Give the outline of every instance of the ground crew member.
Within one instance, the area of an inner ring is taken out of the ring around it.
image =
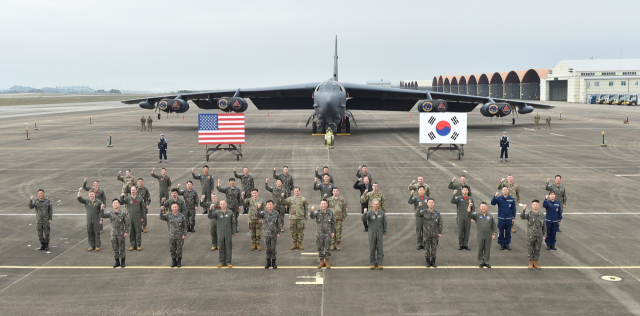
[[[148,211],[148,207],[141,196],[137,195],[137,189],[134,187],[131,188],[131,195],[126,197],[123,192],[119,201],[121,205],[127,205],[127,211],[131,227],[130,230],[130,251],[136,250],[141,252],[141,239],[143,214]]]
[[[367,208],[364,209],[364,212],[361,216],[362,220],[367,222],[371,229],[368,234],[370,251],[369,259],[372,271],[377,268],[381,270],[383,269],[382,263],[384,258],[383,241],[386,236],[387,230],[387,220],[385,214],[385,212],[379,209],[380,201],[374,200],[372,204],[374,209],[369,213]]]
[[[472,197],[472,191],[470,187],[470,185],[466,184],[466,176],[461,174],[460,179],[460,183],[455,183],[456,178],[454,177],[450,184],[448,185],[448,189],[456,190],[459,192],[458,193],[462,194],[462,187],[464,186],[468,187],[469,191],[468,196]]]
[[[147,124],[147,132],[153,131],[152,130],[152,125],[153,119],[149,116],[148,115]]]
[[[136,190],[137,188],[137,195],[141,196],[143,199],[145,203],[145,205],[150,206],[151,199],[149,190],[145,187],[144,186],[144,182],[142,178],[138,178],[137,183]],[[146,211],[145,211],[142,218],[143,219],[142,226],[142,232],[147,233],[147,228],[146,230],[147,222],[147,216],[148,212]],[[130,187],[128,191],[129,193],[130,191]]]
[[[266,262],[265,269],[272,267],[277,270],[276,259],[277,252],[276,251],[277,239],[280,235],[280,226],[282,222],[280,218],[281,214],[274,210],[274,201],[269,199],[266,203],[267,212],[263,210],[255,215],[258,220],[262,220],[262,235],[265,239],[266,255]]]
[[[545,201],[543,202],[543,206],[546,210],[546,220],[547,234],[546,238],[547,250],[551,250],[555,251],[556,249],[555,245],[556,241],[556,233],[561,223],[562,218],[561,205],[559,201],[555,200],[556,196],[555,192],[551,191],[545,198]]]
[[[170,178],[166,173],[166,169],[164,168],[161,169],[161,176],[155,175],[155,169],[157,168],[153,168],[152,171],[151,176],[155,178],[159,181],[159,198],[161,206],[163,198],[166,199],[170,198],[169,197],[169,193],[171,190],[171,182]]]
[[[261,240],[262,222],[256,215],[258,213],[264,211],[264,204],[263,200],[258,197],[258,189],[253,189],[251,192],[251,198],[244,198],[245,196],[244,191],[242,194],[242,202],[244,206],[248,209],[248,228],[249,228],[252,245],[251,250],[256,250],[261,251],[262,249],[260,245]]]
[[[145,120],[144,115],[142,115],[141,122],[141,132],[146,131],[147,131],[146,127],[145,123],[146,125],[146,118]]]
[[[163,133],[161,133],[161,137],[158,141],[159,159],[159,163],[162,163],[162,158],[164,155],[165,163],[168,163],[167,154],[167,149],[168,145]]]
[[[565,187],[561,184],[561,176],[556,174],[555,179],[555,183],[553,184],[549,184],[550,180],[551,179],[547,179],[547,183],[544,189],[550,192],[554,192],[556,200],[561,204],[560,215],[562,215],[563,209],[567,207],[566,206],[567,199]],[[559,226],[557,232],[561,232]]]
[[[100,211],[100,219],[109,218],[111,223],[111,240],[112,248],[114,253],[115,261],[113,268],[120,266],[124,269],[126,256],[125,247],[125,237],[129,236],[130,226],[129,218],[124,211],[120,211],[120,204],[118,199],[113,199],[112,206],[114,210],[104,213],[104,207]]]
[[[197,209],[199,202],[198,198],[199,196],[197,192],[193,188],[193,181],[187,181],[187,190],[179,190],[178,194],[183,196],[184,202],[186,209],[187,232],[195,233],[195,220]]]
[[[423,216],[425,253],[426,267],[437,267],[436,262],[436,255],[439,239],[442,235],[443,229],[443,223],[439,212],[434,209],[435,203],[433,198],[429,198],[427,203],[428,208],[420,211],[420,215]]]
[[[508,187],[502,187],[502,195],[497,192],[491,201],[491,205],[498,205],[498,227],[499,233],[498,242],[500,245],[500,250],[511,250],[510,246],[511,238],[511,227],[515,221],[516,209],[515,199],[509,195],[509,191]]]
[[[179,212],[185,215],[186,215],[187,211],[187,207],[183,199],[179,197],[179,191],[177,188],[173,188],[172,190],[171,188],[171,197],[167,200],[163,200],[161,204],[161,205],[165,207],[165,212],[169,213],[171,208],[172,203],[177,203],[179,206]]]
[[[469,218],[476,222],[477,232],[478,253],[478,257],[477,257],[480,268],[486,267],[491,269],[490,258],[491,241],[495,240],[495,236],[497,232],[497,227],[494,216],[487,212],[488,206],[484,201],[480,205],[480,214],[472,211],[473,203],[469,203],[467,210]]]
[[[408,187],[408,190],[414,192],[413,195],[416,196],[419,194],[419,187],[421,186],[425,188],[425,194],[426,196],[430,196],[430,187],[425,183],[424,182],[424,177],[420,176],[418,178],[418,183],[416,183],[414,179]]]
[[[83,189],[79,188],[77,199],[80,203],[85,205],[87,215],[86,220],[87,234],[88,232],[89,251],[99,251],[101,246],[100,233],[100,210],[105,208],[104,204],[101,201],[96,199],[94,190],[89,190],[89,200],[84,199],[81,194]]]
[[[318,269],[325,267],[329,270],[331,268],[330,261],[331,251],[330,247],[331,243],[331,239],[335,236],[336,223],[334,214],[332,210],[328,209],[328,203],[326,199],[323,199],[320,203],[320,210],[315,210],[315,206],[312,206],[310,215],[311,219],[315,219],[316,225],[316,244],[320,261]]]
[[[305,223],[303,222],[307,219],[308,207],[308,203],[306,199],[300,195],[300,187],[295,187],[293,196],[285,199],[283,194],[282,197],[281,204],[289,207],[290,212],[289,216],[290,222],[290,229],[293,241],[293,245],[289,250],[296,250],[294,249],[304,250],[302,243],[304,236],[304,229]]]
[[[237,222],[239,214],[239,210],[241,207],[241,190],[235,187],[235,178],[229,178],[229,182],[230,186],[225,188],[220,188],[221,180],[218,178],[217,187],[218,192],[226,194],[226,202],[228,206],[228,209],[234,213]],[[236,234],[238,232],[236,224],[236,230]]]
[[[284,232],[284,227],[285,207],[280,203],[282,198],[283,192],[287,197],[288,190],[284,188],[281,179],[276,180],[276,186],[275,188],[268,185],[269,180],[267,177],[265,184],[265,189],[272,193],[272,198],[274,202],[274,208],[279,214],[278,219],[281,221],[279,225],[281,232]]]
[[[106,205],[106,196],[104,190],[100,189],[99,187],[99,183],[97,180],[93,182],[93,189],[95,193],[96,199],[100,200],[102,203]],[[84,178],[84,182],[82,187],[85,191],[89,191],[90,189],[87,185],[88,178]],[[100,224],[100,233],[102,233],[103,229],[103,224]]]
[[[231,259],[232,261],[232,239],[235,235],[234,232],[238,230],[236,227],[237,223],[235,215],[232,211],[227,211],[227,202],[223,200],[219,202],[220,210],[215,210],[214,215],[216,218],[218,239],[219,263],[218,268],[225,267],[232,268]]]
[[[162,206],[159,215],[160,219],[168,222],[168,233],[170,249],[170,254],[172,259],[172,263],[171,267],[181,267],[182,253],[184,242],[186,236],[187,224],[186,218],[183,214],[178,212],[180,206],[176,203],[171,204],[171,213],[164,214],[164,206]]]
[[[539,122],[540,122],[540,118],[539,113],[536,113],[536,116],[534,118],[535,126],[534,128],[540,129]]]
[[[369,178],[369,182],[373,182],[372,177],[370,173],[368,173],[368,167],[365,165],[361,165],[363,166],[359,166],[357,171],[356,173],[356,177],[361,178],[365,178],[365,177]]]
[[[334,187],[333,183],[329,183],[329,177],[328,175],[324,175],[322,183],[318,183],[318,178],[314,179],[314,190],[318,190],[320,191],[321,199],[325,199],[329,198],[332,194],[332,192]]]
[[[341,250],[341,238],[343,222],[348,215],[347,210],[347,203],[344,198],[339,196],[339,190],[337,187],[333,187],[332,196],[327,199],[328,204],[328,208],[333,211],[336,222],[335,236],[332,239],[331,250]]]
[[[329,177],[329,182],[333,184],[334,183],[333,178],[329,173],[329,168],[326,166],[324,166],[323,169],[323,174],[321,175],[318,173],[319,167],[316,167],[315,172],[315,177],[321,180],[325,179],[324,178],[324,175],[328,175]]]
[[[282,185],[286,192],[286,198],[290,197],[293,192],[293,188],[295,187],[293,177],[289,174],[289,170],[287,166],[283,166],[283,174],[276,174],[276,168],[274,168],[273,177],[274,179],[282,181]],[[276,209],[279,209],[282,205],[274,199]],[[289,214],[288,207],[285,207],[285,214]],[[281,225],[283,232],[284,230],[284,225]],[[283,219],[285,216],[280,217]]]
[[[128,189],[127,187],[131,187],[135,186],[135,178],[131,175],[130,170],[126,170],[125,174],[127,175],[124,177],[121,176],[121,172],[120,170],[117,176],[117,180],[122,182],[123,183],[122,190],[122,194],[123,192],[126,196],[124,197],[129,196]]]
[[[243,170],[243,175],[238,175],[236,171],[237,169],[238,168],[234,168],[234,174],[235,178],[241,179],[242,188],[243,194],[247,197],[250,195],[254,188],[254,182],[253,178],[249,174],[249,170],[246,166]],[[244,214],[248,214],[248,207],[244,207],[243,215]]]
[[[546,238],[547,228],[545,216],[539,212],[540,205],[538,199],[532,201],[532,211],[526,212],[526,204],[523,208],[520,218],[527,221],[527,244],[529,264],[527,269],[531,270],[534,268],[540,270],[541,268],[538,263],[539,258],[542,245],[542,243]]]
[[[195,179],[200,180],[202,195],[204,195],[207,202],[211,202],[211,195],[213,191],[214,185],[214,180],[213,176],[209,172],[209,168],[206,164],[203,168],[203,174],[195,175],[193,168],[192,171],[192,178]],[[207,214],[207,209],[205,209],[203,214]]]
[[[417,241],[417,250],[424,250],[425,248],[424,242],[423,225],[423,221],[422,217],[419,212],[427,208],[427,203],[426,203],[429,198],[425,192],[425,187],[421,186],[418,189],[418,195],[415,197],[415,193],[412,189],[407,203],[414,205],[415,218]]]
[[[53,214],[52,204],[50,200],[45,198],[45,193],[43,189],[39,189],[37,195],[38,199],[34,201],[32,196],[30,197],[29,208],[32,209],[36,208],[36,228],[39,240],[41,244],[41,248],[38,250],[44,250],[49,251],[50,233],[50,225],[52,221],[52,212]]]
[[[550,114],[546,119],[546,128],[544,129],[551,129],[551,124],[550,126],[551,119]]]
[[[500,159],[501,163],[504,155],[504,157],[505,161],[508,162],[508,153],[509,143],[509,139],[507,136],[507,131],[503,132],[503,135],[500,140],[501,153],[500,154]]]
[[[373,191],[373,188],[370,182],[368,177],[365,177],[363,180],[362,178],[355,182],[353,186],[354,189],[356,189],[360,190],[360,195],[361,195],[366,191],[371,192],[369,191]],[[362,203],[361,201],[361,214],[364,214],[364,209],[368,209],[368,202],[367,202]],[[368,222],[363,220],[364,231],[367,232],[368,230]]]
[[[509,190],[509,195],[514,196],[516,199],[516,203],[520,204],[520,192],[519,187],[514,181],[513,177],[510,173],[507,178],[507,179],[506,183],[504,178],[503,177],[498,185],[498,190],[501,190],[503,186],[504,187],[506,186]],[[513,225],[510,232],[515,233],[516,231],[514,226]]]
[[[473,199],[468,196],[468,187],[462,187],[462,196],[456,196],[457,191],[455,191],[451,199],[451,204],[456,204],[457,208],[457,217],[456,217],[458,229],[458,238],[459,246],[458,250],[471,250],[468,246],[469,237],[470,233],[470,227],[471,223],[469,217],[467,213],[467,209],[470,203],[471,205],[471,211],[475,213],[475,208],[472,204],[473,204]]]
[[[220,210],[220,203],[217,199],[217,195],[213,192],[211,195],[211,202],[207,201],[205,196],[203,195],[201,199],[200,206],[204,209],[208,210],[208,217],[210,221],[210,233],[211,237],[212,245],[211,251],[214,251],[218,249],[217,234],[217,223],[215,215],[216,211]]]
[[[361,201],[359,202],[363,203],[368,202],[368,209],[372,209],[372,202],[375,198],[376,199],[380,202],[380,208],[384,211],[386,211],[385,200],[384,195],[380,192],[378,191],[379,187],[378,183],[373,183],[372,187],[373,189],[372,193],[367,191],[369,190],[365,190],[361,196]]]

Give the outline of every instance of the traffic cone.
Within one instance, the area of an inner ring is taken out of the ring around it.
[[[269,113],[267,113],[267,118],[269,118]]]
[[[182,121],[186,120],[184,119],[184,115],[183,113]]]
[[[410,118],[412,118],[411,112],[410,114]]]

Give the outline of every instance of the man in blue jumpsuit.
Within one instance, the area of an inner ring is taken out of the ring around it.
[[[501,163],[504,155],[504,157],[506,162],[508,162],[508,153],[509,143],[509,139],[507,136],[507,131],[503,132],[503,135],[500,140],[500,144],[501,150],[500,159]]]
[[[552,191],[545,197],[545,201],[543,202],[543,206],[546,210],[546,215],[547,235],[545,240],[547,245],[547,250],[556,250],[555,244],[556,242],[556,234],[562,219],[562,210],[561,203],[555,200],[556,194]]]
[[[501,197],[497,191],[491,202],[491,205],[498,205],[498,226],[499,234],[498,241],[501,250],[511,250],[509,245],[511,241],[511,230],[512,226],[515,221],[516,211],[516,202],[514,198],[509,195],[509,190],[507,187],[503,187]]]
[[[168,163],[167,154],[166,155],[167,146],[167,142],[165,138],[164,139],[164,135],[162,132],[161,137],[158,141],[159,159],[159,163],[162,163],[162,158],[164,155],[165,163]]]

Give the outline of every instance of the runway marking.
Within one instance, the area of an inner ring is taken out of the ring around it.
[[[322,272],[317,272],[315,276],[299,276],[296,278],[311,279],[315,279],[315,281],[309,282],[297,282],[294,284],[301,285],[317,285],[324,284],[324,276],[323,278],[324,271]]]
[[[41,270],[45,269],[52,270],[97,270],[101,269],[108,270],[115,270],[110,266],[0,266],[0,269],[30,269]],[[578,270],[582,269],[601,270],[605,269],[610,270],[635,269],[640,269],[640,266],[543,266],[543,269],[564,270]],[[371,268],[368,266],[332,266],[330,270],[368,270]],[[175,269],[169,266],[132,266],[128,265],[124,270],[131,269],[146,269],[150,270],[157,269]],[[468,266],[446,266],[440,265],[434,270],[443,269],[479,269],[478,265]],[[386,266],[385,264],[384,269],[431,269],[424,266]],[[516,266],[497,266],[493,265],[492,269],[511,269],[515,270],[528,269],[528,265]],[[183,266],[178,269],[227,269],[214,266]],[[235,264],[232,268],[226,270],[233,270],[242,269],[251,270],[255,269],[264,270],[264,266],[236,266]],[[280,266],[279,264],[278,269],[317,269],[317,266]]]
[[[552,133],[549,134],[559,136],[565,137],[565,135],[558,134]]]
[[[628,175],[615,175],[618,177],[640,177],[640,174],[630,174]]]

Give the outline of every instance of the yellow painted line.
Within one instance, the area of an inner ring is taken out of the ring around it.
[[[52,270],[59,269],[74,269],[78,270],[85,269],[114,269],[110,266],[0,266],[0,269],[48,269]],[[576,270],[585,269],[591,269],[595,270],[604,269],[640,269],[640,266],[542,266],[542,269],[572,269]],[[216,266],[184,266],[177,269],[265,269],[261,266],[234,266],[231,268],[219,268]],[[360,269],[367,270],[371,268],[368,266],[332,266],[331,270],[358,270]],[[174,269],[168,266],[128,266],[123,269]],[[386,269],[430,269],[424,266],[382,266]],[[434,269],[479,269],[478,266],[441,266]],[[278,269],[318,269],[314,266],[279,266]],[[528,269],[527,265],[521,266],[492,266],[493,269]]]

